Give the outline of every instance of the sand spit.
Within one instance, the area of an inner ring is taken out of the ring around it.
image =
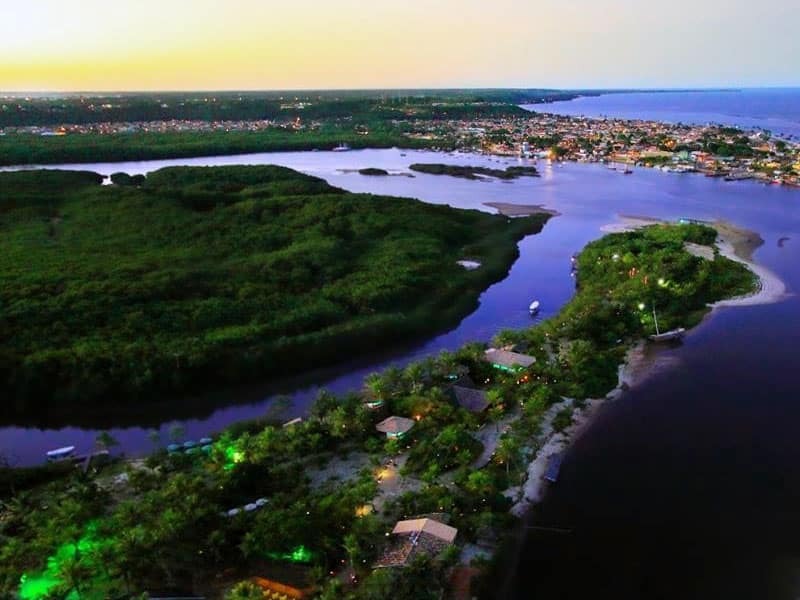
[[[545,208],[541,205],[524,205],[500,202],[488,202],[483,204],[495,209],[501,214],[510,217],[516,217],[529,216],[539,214],[544,214],[552,216],[561,216],[559,212],[554,210]]]

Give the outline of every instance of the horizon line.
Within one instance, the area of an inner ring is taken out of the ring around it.
[[[0,90],[0,95],[39,94],[83,95],[92,94],[146,94],[169,93],[264,93],[299,92],[305,93],[314,92],[426,92],[489,91],[547,92],[570,93],[593,93],[626,92],[630,93],[641,92],[703,92],[724,91],[800,89],[800,84],[791,85],[769,84],[754,86],[708,86],[694,87],[690,86],[612,87],[559,88],[549,87],[522,87],[518,86],[496,87],[401,87],[349,88],[345,87],[323,88],[206,88],[138,89],[97,89],[75,90],[39,89]]]

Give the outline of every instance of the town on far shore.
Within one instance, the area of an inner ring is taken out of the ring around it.
[[[146,119],[140,116],[156,112],[124,112],[127,105],[119,99],[87,104],[83,100],[77,113],[83,123],[53,123],[51,113],[47,124],[25,123],[26,116],[37,104],[35,99],[1,99],[0,110],[18,115],[0,122],[0,137],[24,143],[26,139],[86,135],[99,137],[141,134],[224,136],[228,134],[250,135],[248,145],[224,153],[271,150],[319,149],[399,146],[567,161],[606,163],[622,173],[630,174],[632,165],[679,173],[695,172],[732,181],[750,179],[772,184],[800,187],[800,141],[791,136],[781,137],[765,130],[748,130],[717,124],[694,125],[643,120],[566,116],[546,113],[548,98],[539,98],[536,113],[505,100],[500,102],[466,101],[450,97],[405,99],[405,104],[388,99],[362,99],[356,111],[343,117],[338,109],[347,99],[307,97],[281,98],[267,111],[269,118],[241,118],[246,112],[234,105],[227,114],[221,111],[231,99],[212,97],[194,99],[200,103],[216,107],[217,113],[184,119],[188,100],[175,104],[161,103],[155,108],[176,118]],[[261,148],[261,142],[270,139],[270,134],[284,136],[277,145]],[[220,151],[217,137],[207,137],[209,155]],[[44,162],[71,161],[57,151]],[[123,121],[114,118],[121,114],[136,114],[139,119]],[[59,106],[47,106],[51,112]]]
[[[654,121],[564,116],[545,113],[532,113],[530,117],[481,119],[474,121],[447,121],[434,124],[417,122],[411,124],[429,131],[413,135],[427,139],[446,139],[452,135],[457,149],[477,151],[489,154],[593,163],[607,163],[622,173],[630,172],[629,166],[653,167],[667,172],[686,173],[696,172],[730,181],[751,179],[764,182],[800,187],[800,143],[774,136],[770,132],[761,130],[745,131],[737,128],[713,124],[699,125],[675,124]]]

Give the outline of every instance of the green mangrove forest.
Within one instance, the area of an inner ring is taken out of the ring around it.
[[[92,172],[28,171],[0,173],[0,391],[2,412],[19,414],[46,409],[51,413],[104,402],[150,401],[233,382],[261,380],[272,375],[311,370],[442,329],[474,310],[480,291],[505,275],[518,254],[517,240],[541,229],[547,217],[512,219],[400,198],[348,193],[321,180],[282,167],[166,168],[143,177],[114,173],[111,185],[100,185],[102,177]],[[483,267],[471,272],[456,263],[463,258],[479,261]]]

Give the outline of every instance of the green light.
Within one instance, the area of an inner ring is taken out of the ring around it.
[[[291,560],[294,562],[309,562],[312,557],[311,553],[308,549],[301,545],[296,548],[291,554]]]
[[[222,467],[225,471],[233,469],[235,465],[240,463],[244,461],[245,457],[244,453],[237,449],[235,445],[230,445],[225,447],[224,452],[226,460],[226,464]]]
[[[64,563],[73,559],[78,551],[84,556],[101,546],[101,542],[95,539],[97,522],[91,522],[86,525],[86,533],[78,540],[77,545],[71,542],[61,544],[53,554],[47,558],[46,567],[41,573],[34,575],[24,574],[20,577],[19,596],[22,600],[39,600],[49,597],[55,588],[63,584],[58,575]],[[66,596],[67,600],[78,597],[77,592],[73,590]]]
[[[39,576],[29,576],[24,573],[20,579],[19,596],[22,600],[36,600],[47,597],[53,589],[61,584],[61,581],[53,575],[46,573]]]
[[[275,552],[266,553],[268,557],[275,560],[284,560],[296,563],[307,563],[311,561],[313,556],[310,550],[307,549],[303,544],[295,548],[290,552],[285,553]]]

